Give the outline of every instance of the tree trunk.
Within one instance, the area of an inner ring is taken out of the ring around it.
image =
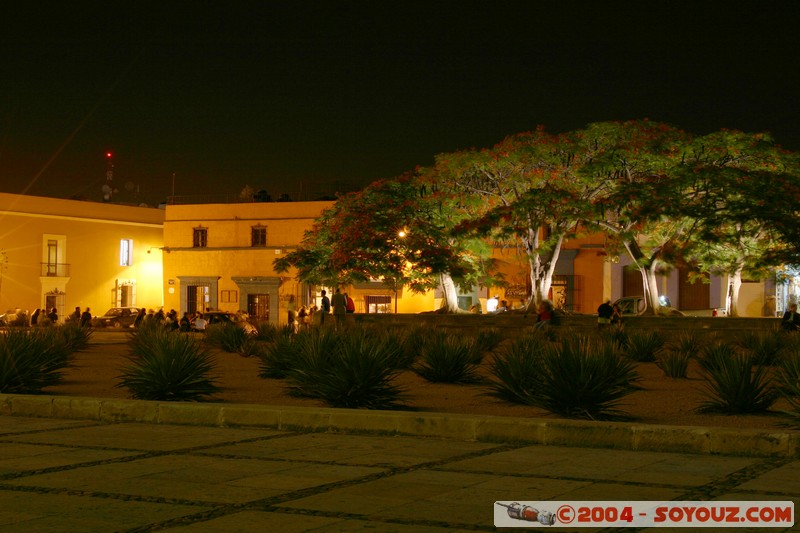
[[[529,308],[536,309],[543,300],[547,299],[552,285],[552,280],[563,241],[563,235],[559,236],[550,254],[544,256],[540,253],[536,251],[539,245],[538,236],[527,238],[524,243],[528,257],[530,278],[532,290],[532,298],[528,305]]]
[[[657,260],[653,260],[649,269],[646,264],[644,255],[636,242],[626,240],[623,243],[631,258],[641,275],[643,284],[643,299],[645,304],[645,308],[641,313],[647,315],[657,315],[659,311],[660,305],[656,277],[655,272]]]
[[[650,267],[646,269],[648,282],[650,300],[649,305],[653,311],[653,314],[658,315],[660,311],[661,304],[660,302],[656,274],[656,269],[658,261],[655,258],[651,263]]]
[[[735,317],[739,317],[738,306],[738,298],[742,282],[741,277],[742,273],[742,269],[740,266],[736,271],[728,274],[728,316]]]
[[[458,302],[456,286],[451,276],[447,273],[442,273],[440,276],[440,283],[443,293],[443,297],[442,304],[439,311],[446,313],[459,313],[464,312],[458,306]]]

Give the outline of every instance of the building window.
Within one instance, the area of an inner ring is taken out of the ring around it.
[[[58,241],[53,239],[47,239],[47,249],[46,276],[58,276]]]
[[[193,233],[193,247],[207,247],[207,228],[204,228],[194,228]]]
[[[234,290],[220,290],[220,298],[221,302],[226,303],[234,303],[238,302],[238,291]]]
[[[128,239],[122,239],[120,242],[120,266],[132,266],[132,240]]]
[[[392,302],[391,296],[385,295],[373,295],[369,296],[365,296],[365,307],[367,313],[392,313],[392,308],[391,304]]]
[[[267,228],[264,226],[253,226],[251,229],[251,246],[256,247],[265,247],[267,239]]]

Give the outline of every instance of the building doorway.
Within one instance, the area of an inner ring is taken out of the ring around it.
[[[187,287],[186,310],[190,315],[200,312],[204,312],[208,306],[209,298],[209,287],[206,285],[190,285]]]
[[[45,314],[49,313],[54,307],[57,311],[59,317],[63,317],[65,310],[65,299],[66,293],[62,292],[55,291],[50,293],[45,294],[45,307],[46,311]]]
[[[250,318],[259,320],[260,321],[269,321],[269,305],[270,299],[269,294],[248,294],[247,299],[247,311]]]

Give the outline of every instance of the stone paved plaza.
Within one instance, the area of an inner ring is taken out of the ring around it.
[[[142,531],[165,530],[208,531],[370,531],[393,532],[493,531],[494,501],[523,500],[792,500],[800,503],[800,460],[789,457],[745,457],[476,442],[426,437],[304,432],[257,428],[212,427],[0,416],[0,531]]]

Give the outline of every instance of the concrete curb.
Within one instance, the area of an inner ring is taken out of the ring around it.
[[[713,427],[673,426],[546,419],[519,418],[397,411],[378,411],[237,404],[164,402],[53,396],[0,394],[0,414],[36,417],[95,420],[105,422],[131,422],[209,426],[264,427],[282,430],[356,432],[434,437],[485,442],[520,443],[643,451],[730,455],[757,457],[800,457],[800,431],[767,431]]]

